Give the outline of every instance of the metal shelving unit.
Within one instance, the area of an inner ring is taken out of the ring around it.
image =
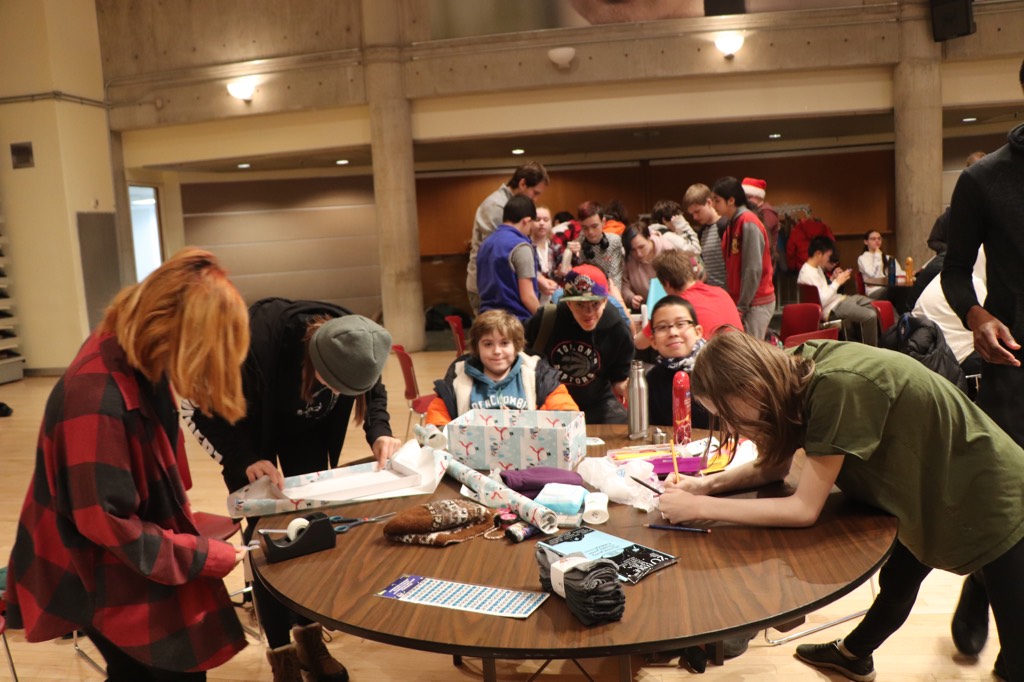
[[[8,270],[10,259],[8,255],[8,241],[5,235],[5,221],[3,217],[2,208],[0,208],[0,383],[5,383],[22,379],[24,375],[24,357],[18,352],[19,340],[17,333],[18,318],[16,314],[16,300],[10,292],[10,281]]]

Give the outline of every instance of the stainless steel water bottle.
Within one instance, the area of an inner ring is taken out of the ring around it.
[[[632,361],[628,385],[627,402],[629,433],[629,439],[634,440],[648,437],[649,423],[648,389],[642,360]]]

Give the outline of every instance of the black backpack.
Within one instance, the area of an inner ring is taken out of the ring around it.
[[[900,352],[911,356],[933,371],[945,377],[967,394],[968,387],[967,380],[954,354],[945,341],[942,331],[932,320],[907,313],[902,316],[898,323],[885,332],[880,341],[881,347]]]

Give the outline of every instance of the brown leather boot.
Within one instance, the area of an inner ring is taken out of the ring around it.
[[[325,644],[322,626],[317,623],[304,626],[296,626],[292,628],[292,635],[304,679],[308,682],[347,682],[349,678],[346,668],[338,661],[332,657]]]
[[[288,645],[268,650],[267,655],[273,674],[273,682],[303,682],[299,660],[295,644]]]

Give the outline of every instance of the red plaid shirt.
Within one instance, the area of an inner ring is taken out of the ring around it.
[[[35,470],[23,508],[8,573],[8,619],[12,627],[25,628],[28,641],[46,641],[83,627],[91,627],[145,666],[174,671],[204,671],[227,661],[246,644],[221,578],[233,570],[235,551],[229,543],[198,537],[185,491],[190,484],[181,429],[172,443],[149,394],[139,389],[141,377],[128,365],[124,352],[112,335],[93,335],[88,339],[49,397],[39,437]]]

